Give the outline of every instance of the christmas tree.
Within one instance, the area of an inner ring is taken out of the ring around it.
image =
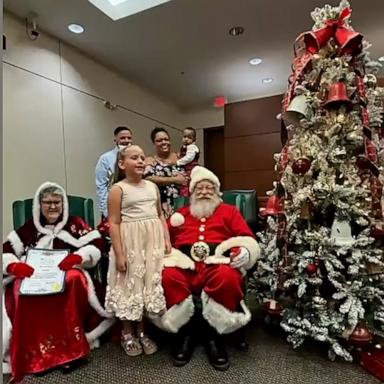
[[[250,289],[265,306],[268,313],[280,316],[280,324],[294,347],[300,346],[306,338],[329,343],[329,358],[334,359],[337,355],[351,362],[350,344],[370,342],[374,334],[384,331],[383,184],[383,111],[384,91],[376,85],[375,74],[381,65],[370,59],[368,50],[370,45],[351,25],[351,9],[348,1],[343,1],[336,7],[316,8],[311,15],[315,23],[312,30],[302,34],[295,40],[293,65],[288,88],[283,101],[282,117],[282,152],[275,155],[279,175],[263,215],[268,218],[266,231],[259,234],[263,255],[250,281]]]

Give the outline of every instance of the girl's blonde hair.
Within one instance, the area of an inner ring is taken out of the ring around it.
[[[113,184],[114,184],[122,180],[126,177],[124,170],[122,170],[119,166],[119,162],[124,160],[126,153],[127,150],[133,147],[137,147],[141,149],[142,150],[138,145],[131,145],[123,148],[118,151],[117,156],[114,173],[113,176]]]
[[[125,151],[126,151],[128,147],[124,147],[118,151],[117,156],[114,172],[113,179],[113,184],[114,184],[124,179],[125,177],[124,169],[123,171],[119,166],[119,162],[123,160],[124,160],[125,155]]]

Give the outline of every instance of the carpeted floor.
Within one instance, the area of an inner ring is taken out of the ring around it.
[[[250,327],[247,333],[247,339],[250,344],[249,352],[241,352],[234,349],[228,348],[231,358],[231,366],[228,371],[222,372],[216,371],[209,365],[202,347],[197,348],[191,362],[186,366],[179,368],[173,366],[165,345],[167,340],[160,340],[160,351],[152,356],[141,356],[134,358],[127,357],[118,344],[106,343],[100,349],[93,351],[89,359],[89,363],[67,376],[57,370],[42,377],[27,376],[22,383],[29,384],[61,384],[65,383],[82,384],[146,383],[150,384],[226,384],[332,384],[346,383],[351,384],[376,384],[380,382],[357,365],[339,361],[335,362],[329,362],[325,351],[313,346],[295,350],[290,347],[281,336],[273,335],[260,328]]]

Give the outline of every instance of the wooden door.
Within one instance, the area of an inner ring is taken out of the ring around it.
[[[204,163],[206,167],[216,174],[219,179],[221,183],[221,189],[224,190],[225,188],[225,159],[224,136],[224,126],[215,127],[209,128],[204,129]]]

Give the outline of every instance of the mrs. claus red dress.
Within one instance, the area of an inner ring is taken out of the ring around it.
[[[98,300],[93,283],[88,273],[82,268],[95,266],[101,255],[102,240],[99,232],[91,229],[81,218],[68,216],[68,201],[64,190],[55,183],[44,183],[36,193],[33,205],[33,218],[16,231],[11,232],[3,246],[3,274],[8,275],[7,268],[11,263],[23,261],[28,248],[65,249],[82,257],[81,267],[71,269],[66,272],[65,289],[63,293],[46,296],[31,296],[19,295],[21,280],[9,275],[4,278],[5,292],[3,298],[3,372],[11,372],[14,380],[19,382],[25,374],[41,372],[87,356],[91,348],[98,345],[98,338],[112,325],[113,321]],[[63,191],[63,213],[59,222],[51,226],[46,226],[40,212],[39,192],[53,185]]]

